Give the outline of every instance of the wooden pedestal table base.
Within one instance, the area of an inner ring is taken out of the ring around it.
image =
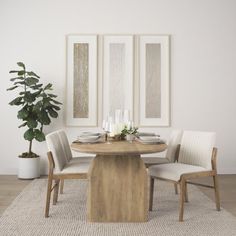
[[[88,207],[88,220],[92,222],[143,222],[147,221],[148,206],[147,195],[147,174],[145,166],[139,155],[97,155],[91,165],[89,173],[89,184],[87,205]]]
[[[130,143],[126,141],[118,141],[110,144],[102,143],[87,144],[77,143],[73,143],[71,146],[74,151],[85,153],[96,154],[96,156],[90,165],[89,176],[89,183],[87,203],[87,215],[88,221],[95,222],[143,222],[147,221],[148,208],[147,193],[147,174],[145,166],[140,156],[142,154],[162,152],[166,149],[167,145],[163,144],[148,145],[142,144],[136,141]]]

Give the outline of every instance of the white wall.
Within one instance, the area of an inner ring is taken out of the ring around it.
[[[171,108],[172,120],[170,128],[157,128],[156,131],[166,138],[173,127],[179,127],[184,129],[217,131],[217,145],[219,149],[219,173],[236,173],[236,150],[235,146],[236,120],[236,92],[236,1],[232,0],[119,0],[86,0],[49,0],[34,1],[30,0],[0,0],[0,73],[1,77],[0,96],[0,174],[15,174],[17,170],[17,154],[27,150],[27,144],[22,137],[23,129],[18,129],[19,122],[16,117],[17,109],[9,106],[8,102],[14,97],[14,93],[6,92],[6,88],[10,86],[8,70],[14,69],[16,61],[24,61],[29,68],[40,74],[43,83],[52,82],[60,100],[65,101],[66,67],[66,60],[65,35],[73,33],[90,33],[107,34],[112,33],[141,34],[171,34]],[[42,156],[42,174],[46,169],[46,148],[45,143],[34,143],[34,150]],[[59,118],[46,131],[48,132],[64,126],[64,111]],[[67,128],[70,139],[76,138],[79,128]]]

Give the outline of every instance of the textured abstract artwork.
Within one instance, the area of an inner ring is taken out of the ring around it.
[[[67,121],[67,125],[78,126],[97,126],[97,36],[91,35],[74,35],[68,36],[67,43],[67,115],[66,119]]]
[[[110,44],[110,51],[109,55],[110,59],[110,66],[109,75],[110,79],[109,88],[109,94],[110,102],[109,113],[113,114],[115,110],[119,108],[124,109],[125,103],[124,99],[125,99],[124,89],[125,83],[124,84],[125,74],[125,45],[120,43],[118,44],[114,43]]]
[[[145,103],[146,109],[146,117],[149,118],[160,118],[161,116],[161,63],[160,59],[161,51],[160,44],[146,44],[146,105]]]
[[[76,118],[88,118],[88,114],[89,104],[88,105],[89,97],[89,93],[88,95],[89,90],[88,69],[88,44],[86,43],[80,44],[82,43],[77,43],[75,44],[74,45],[74,82],[73,97],[74,95],[73,102],[74,100],[73,109],[73,117]]]
[[[154,35],[150,36],[147,35],[138,37],[139,47],[139,126],[169,126],[169,36],[156,36]]]
[[[116,109],[127,109],[131,111],[131,117],[133,110],[133,36],[112,36],[106,35],[103,40],[104,46],[104,54],[103,69],[104,73],[103,106],[103,118],[109,115],[113,115]]]

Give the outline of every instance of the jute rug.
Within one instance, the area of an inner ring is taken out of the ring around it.
[[[178,195],[174,194],[173,184],[158,181],[155,190],[154,207],[154,211],[149,214],[149,221],[145,223],[92,223],[86,222],[86,195],[87,181],[82,180],[65,181],[65,193],[59,196],[59,201],[56,206],[51,206],[49,218],[45,219],[44,214],[46,183],[47,179],[39,179],[34,181],[26,187],[3,214],[0,220],[0,235],[3,236],[26,236],[57,235],[108,236],[141,236],[145,235],[156,236],[163,235],[167,236],[184,235],[192,236],[205,235],[218,236],[216,235],[231,236],[236,235],[236,218],[223,209],[219,213],[215,209],[215,204],[202,193],[195,186],[189,186],[189,198],[190,202],[185,204],[185,213],[184,217],[185,221],[182,223],[178,222]]]

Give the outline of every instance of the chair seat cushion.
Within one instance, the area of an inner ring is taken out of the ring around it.
[[[64,168],[60,171],[53,173],[56,174],[75,174],[82,173],[80,174],[88,173],[89,168],[90,164],[89,162],[83,162],[85,163],[79,162],[71,162],[67,164],[66,164]]]
[[[170,164],[154,165],[149,168],[149,175],[155,177],[171,180],[175,181],[179,181],[182,174],[192,173],[204,171],[209,171],[203,167],[191,165],[179,163],[168,163]]]
[[[155,157],[141,157],[141,158],[146,166],[156,165],[161,164],[169,163],[169,160],[167,158]]]
[[[70,161],[70,163],[78,163],[76,162],[83,163],[87,163],[91,162],[94,158],[93,156],[83,156],[81,157],[73,157]]]

